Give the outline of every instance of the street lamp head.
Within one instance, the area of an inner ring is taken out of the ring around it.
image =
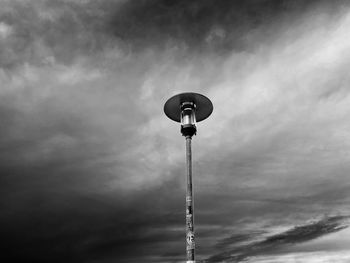
[[[196,132],[196,115],[195,117],[196,106],[197,105],[192,102],[183,102],[181,105],[181,132],[185,137],[188,136],[192,137]]]
[[[183,136],[188,137],[192,137],[196,132],[196,122],[199,122],[209,117],[213,110],[213,106],[211,101],[203,95],[196,93],[182,93],[172,97],[168,99],[164,106],[164,111],[167,116],[174,121],[181,123],[181,132]]]

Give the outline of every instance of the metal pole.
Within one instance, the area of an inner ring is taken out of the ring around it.
[[[186,245],[187,259],[187,263],[195,263],[195,247],[194,230],[193,203],[192,180],[192,164],[191,141],[191,136],[186,136],[186,164],[187,180],[186,203]]]

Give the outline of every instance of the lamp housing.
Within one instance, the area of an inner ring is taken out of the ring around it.
[[[180,116],[181,124],[181,132],[183,136],[189,136],[191,137],[196,134],[196,112],[195,114],[196,107],[195,103],[191,102],[183,102],[181,105],[181,118]]]

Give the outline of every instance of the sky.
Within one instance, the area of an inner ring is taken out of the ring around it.
[[[185,158],[185,141],[180,132],[180,125],[164,116],[163,107],[168,98],[180,92],[198,92],[210,98],[214,106],[212,116],[197,125],[197,134],[192,141],[196,256],[197,263],[228,262],[265,263],[350,263],[350,179],[350,76],[350,5],[348,1],[256,0],[235,1],[223,0],[98,0],[0,0],[0,216],[1,262],[53,262],[120,263],[153,262],[177,263],[185,261],[185,193],[186,189]]]

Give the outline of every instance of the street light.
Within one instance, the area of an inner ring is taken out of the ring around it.
[[[192,188],[192,161],[191,144],[192,136],[196,134],[196,122],[199,122],[209,117],[213,110],[212,102],[206,96],[196,93],[182,93],[169,98],[164,106],[164,113],[172,120],[181,123],[181,133],[186,139],[186,169],[187,179],[186,202],[186,243],[187,263],[195,263],[195,250],[194,227],[193,195]]]

